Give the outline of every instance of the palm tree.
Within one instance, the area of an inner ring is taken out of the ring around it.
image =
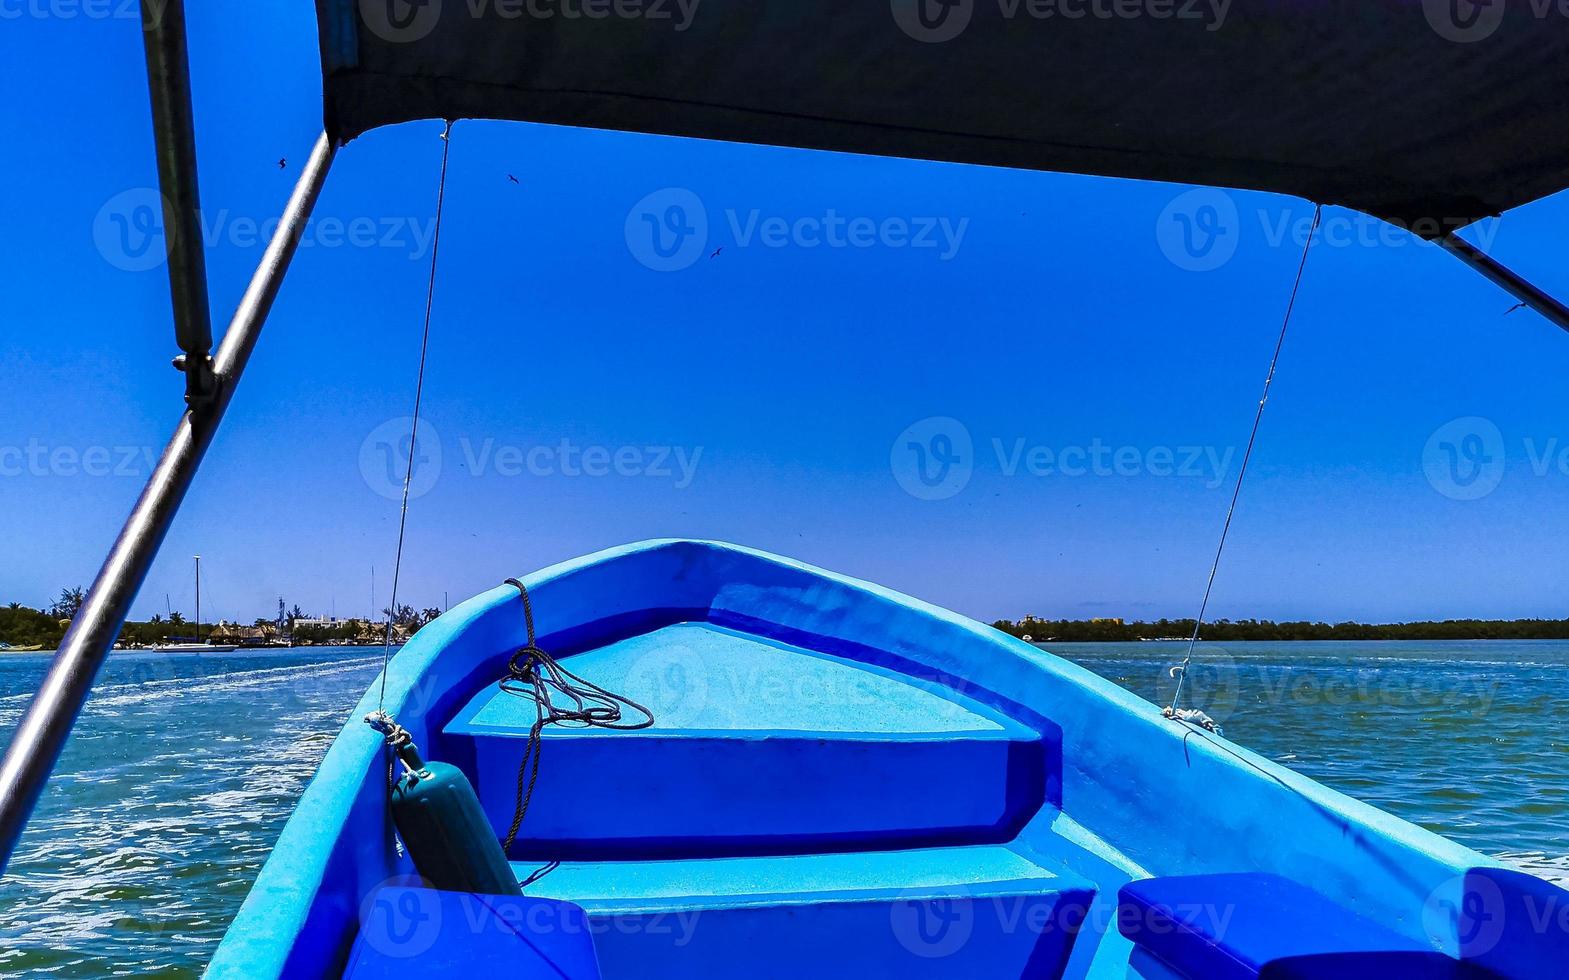
[[[419,615],[411,605],[401,604],[395,610],[391,608],[385,608],[381,611],[384,617],[389,617],[395,626],[419,626]]]
[[[70,620],[76,617],[85,599],[85,591],[79,586],[73,589],[62,589],[60,596],[50,611],[55,618]]]

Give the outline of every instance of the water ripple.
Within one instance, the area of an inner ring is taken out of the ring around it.
[[[297,798],[382,660],[360,648],[188,657],[113,656],[0,887],[0,974],[35,977],[197,977],[248,890]],[[0,663],[0,723],[14,724],[43,671],[43,658],[15,658]]]
[[[52,978],[123,976],[192,979],[200,974],[329,744],[381,664],[362,648],[192,657],[112,656],[0,889],[0,974]],[[1186,699],[1221,719],[1229,736],[1312,777],[1553,881],[1569,884],[1569,772],[1556,708],[1569,698],[1569,644],[1210,644],[1199,649]],[[1167,702],[1174,648],[1131,644],[1049,646],[1152,701]],[[46,658],[13,655],[0,661],[0,724],[13,725],[46,667]]]

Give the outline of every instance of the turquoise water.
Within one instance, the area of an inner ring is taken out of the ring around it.
[[[0,974],[31,977],[198,977],[330,742],[380,668],[381,650],[364,647],[208,655],[113,654],[5,877],[0,880]],[[10,731],[47,665],[46,657],[19,655],[0,658],[0,726]]]
[[[1569,881],[1569,726],[1569,641],[1327,642],[1200,644],[1195,654],[1182,706],[1201,708],[1222,724],[1226,736],[1303,774],[1441,834],[1556,881]],[[1151,642],[1130,644],[1043,644],[1048,650],[1073,660],[1157,704],[1169,704],[1175,683],[1168,669],[1182,659],[1186,643]]]
[[[329,743],[381,666],[379,649],[322,649],[204,656],[114,655],[0,889],[0,974],[46,977],[198,977]],[[1228,736],[1282,763],[1409,819],[1555,880],[1569,880],[1569,766],[1562,718],[1569,702],[1569,642],[1212,644],[1200,646],[1184,701],[1220,719]],[[1049,648],[1160,704],[1168,701],[1182,644],[1046,644]],[[0,728],[11,728],[48,663],[44,656],[12,655],[0,658]]]

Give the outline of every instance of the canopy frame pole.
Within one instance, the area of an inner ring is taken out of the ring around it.
[[[193,406],[211,401],[217,391],[211,355],[213,339],[205,262],[184,9],[184,0],[140,0],[146,66],[155,135],[166,253],[177,344],[183,352],[172,363],[186,375],[186,401]]]
[[[284,210],[280,222],[238,306],[212,364],[214,385],[210,399],[188,406],[76,616],[72,620],[46,676],[16,729],[0,765],[0,873],[4,870],[73,727],[98,672],[118,636],[135,597],[190,486],[250,356],[312,212],[337,149],[325,132],[319,137]],[[168,134],[159,130],[160,146]]]
[[[1569,333],[1569,306],[1544,291],[1457,234],[1452,232],[1436,239],[1438,244],[1485,277],[1562,329]]]

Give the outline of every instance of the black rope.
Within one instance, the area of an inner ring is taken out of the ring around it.
[[[503,851],[510,852],[527,812],[539,775],[543,727],[549,724],[574,723],[581,726],[618,730],[636,730],[651,727],[655,718],[649,709],[627,698],[609,691],[567,670],[537,645],[530,595],[525,585],[519,579],[508,579],[507,583],[518,589],[522,598],[527,636],[526,644],[515,652],[509,660],[507,677],[500,682],[501,690],[534,702],[536,715],[518,771],[514,817],[503,844]],[[532,874],[521,883],[525,888],[554,869],[560,861],[552,861]],[[623,708],[629,708],[643,717],[639,720],[623,723]],[[570,706],[557,705],[556,698],[564,698]]]

